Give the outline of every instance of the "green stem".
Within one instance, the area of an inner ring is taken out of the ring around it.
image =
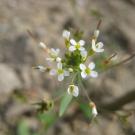
[[[77,72],[73,77],[71,83],[72,84],[74,84],[74,81],[77,75]]]

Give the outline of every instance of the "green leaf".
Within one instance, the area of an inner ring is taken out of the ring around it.
[[[72,95],[70,95],[67,93],[63,96],[60,106],[59,116],[61,117],[64,113],[72,99]]]
[[[89,105],[85,103],[81,103],[80,106],[80,108],[86,117],[87,118],[91,119],[92,117],[92,109]]]
[[[38,133],[34,133],[31,135],[40,135]]]
[[[45,128],[47,129],[53,125],[57,119],[56,114],[55,114],[51,112],[46,112],[48,113],[40,113],[38,116],[39,120],[45,124]]]
[[[29,127],[28,127],[27,123],[23,120],[19,123],[18,128],[18,135],[30,135]]]

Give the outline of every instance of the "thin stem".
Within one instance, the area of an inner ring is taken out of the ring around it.
[[[86,89],[84,87],[81,79],[79,75],[78,74],[78,78],[80,86],[83,90],[85,95],[87,98],[90,103],[92,101],[88,95],[88,93]]]
[[[65,88],[66,83],[67,84],[65,80],[64,79],[64,83],[61,84],[63,85],[57,86],[56,91],[53,95],[52,98],[54,102],[58,101],[63,95],[64,97],[65,91],[62,89]]]
[[[99,29],[101,25],[102,21],[101,19],[100,19],[97,25],[97,29]]]
[[[74,81],[77,75],[77,72],[73,77],[71,83],[72,84],[74,84]]]
[[[27,31],[28,34],[34,41],[39,42],[38,38],[34,35],[35,34],[31,32],[33,31],[30,31],[28,28]]]

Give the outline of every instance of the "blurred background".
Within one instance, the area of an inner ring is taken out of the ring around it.
[[[60,48],[64,50],[64,42],[62,35],[63,30],[71,28],[76,30],[77,29],[84,31],[84,39],[88,41],[96,28],[99,19],[102,19],[102,24],[100,28],[101,33],[100,40],[104,42],[106,51],[108,56],[117,51],[117,61],[122,60],[135,52],[135,0],[0,0],[0,135],[70,135],[79,135],[83,134],[88,135],[135,135],[135,116],[134,112],[135,106],[135,58],[122,65],[102,73],[99,75],[98,79],[90,80],[87,86],[90,96],[97,105],[97,108],[104,105],[109,108],[107,104],[117,100],[127,94],[129,97],[122,105],[126,112],[117,112],[117,103],[114,104],[114,108],[109,113],[99,113],[96,121],[88,125],[88,121],[84,118],[82,113],[76,111],[76,105],[72,105],[68,110],[64,117],[59,119],[53,123],[47,131],[44,130],[44,121],[41,122],[35,115],[33,107],[31,103],[38,101],[44,96],[49,97],[61,83],[57,83],[57,79],[32,69],[33,66],[41,64],[46,65],[44,52],[38,48],[38,42],[37,42],[31,38],[27,31],[29,30],[33,33],[37,40],[45,42],[49,47]],[[131,91],[132,94],[128,95]]]

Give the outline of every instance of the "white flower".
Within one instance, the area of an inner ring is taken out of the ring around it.
[[[73,51],[77,50],[84,51],[85,49],[83,46],[85,45],[85,41],[83,40],[79,40],[81,41],[77,42],[73,39],[70,40],[71,46],[69,47],[69,51],[73,52]]]
[[[66,30],[64,30],[62,35],[65,39],[69,40],[70,34],[70,32]]]
[[[58,63],[57,64],[57,69],[54,69],[50,70],[50,75],[56,75],[57,73],[58,77],[58,81],[62,81],[64,78],[64,76],[69,76],[69,71],[63,70],[62,65],[62,63],[60,62]]]
[[[51,48],[50,54],[52,58],[53,57],[55,58],[59,55],[60,49],[57,49]]]
[[[45,59],[52,62],[53,61],[61,62],[60,61],[62,60],[60,59],[62,58],[58,57],[60,50],[61,49],[57,49],[51,48],[49,53],[50,55],[50,57]]]
[[[89,104],[92,109],[92,114],[94,118],[96,117],[98,113],[96,107],[95,103],[94,102],[90,102]]]
[[[98,73],[92,69],[96,68],[95,67],[95,65],[92,61],[88,66],[87,68],[84,64],[80,64],[81,74],[82,78],[86,78],[88,76],[92,76],[90,77],[96,78],[98,75]]]
[[[68,90],[67,91],[69,95],[74,95],[72,96],[77,97],[79,95],[79,91],[78,86],[73,85],[69,85]]]
[[[61,62],[61,58],[59,57],[57,57],[56,60],[57,62]]]
[[[98,52],[99,53],[104,51],[103,46],[104,46],[102,42],[96,43],[96,42],[93,38],[92,43],[92,47],[93,51]]]

